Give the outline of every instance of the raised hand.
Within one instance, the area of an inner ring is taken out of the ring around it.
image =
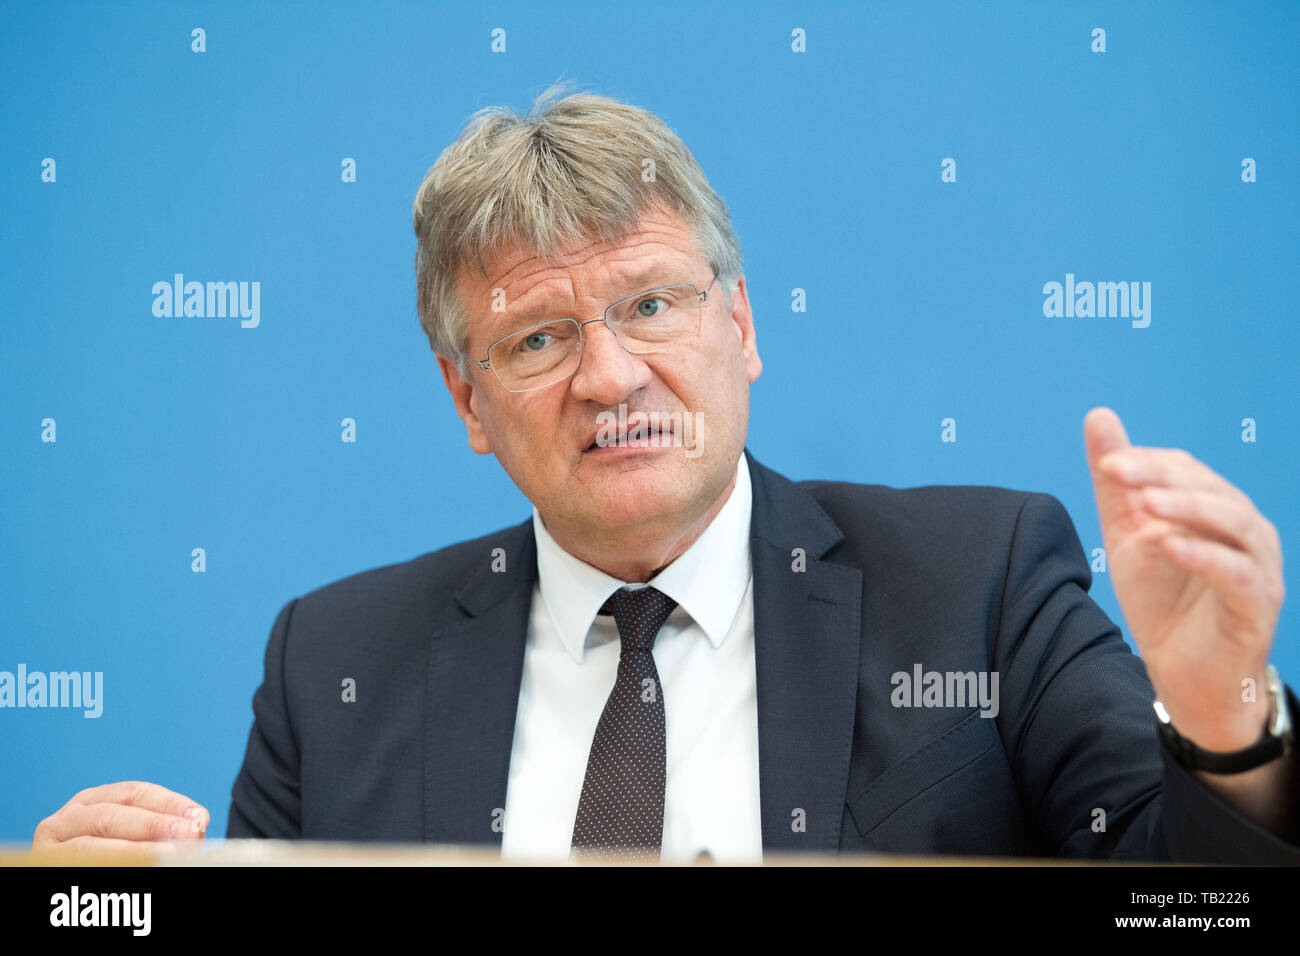
[[[1267,719],[1266,668],[1284,594],[1280,540],[1276,530],[1241,490],[1183,450],[1132,446],[1117,415],[1108,408],[1095,408],[1084,418],[1085,442],[1111,575],[1116,594],[1157,694],[1180,733],[1204,749],[1233,752],[1259,740]],[[1253,702],[1248,699],[1246,679],[1253,681]]]

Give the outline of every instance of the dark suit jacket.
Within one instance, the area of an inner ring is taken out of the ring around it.
[[[880,852],[1299,863],[1300,849],[1247,821],[1172,761],[1157,738],[1149,679],[1114,625],[1088,595],[1090,569],[1068,514],[1053,496],[988,487],[938,486],[910,489],[827,481],[792,482],[755,461],[746,449],[753,487],[752,555],[763,852]],[[228,836],[499,845],[536,560],[531,518],[511,528],[335,582],[287,603],[273,623],[245,759],[232,791]],[[976,707],[894,707],[892,673],[998,671],[1001,697],[996,718],[980,717]],[[345,678],[355,679],[355,703],[341,699]],[[795,571],[794,548],[806,553],[806,571]],[[506,571],[492,571],[493,554],[505,553]]]

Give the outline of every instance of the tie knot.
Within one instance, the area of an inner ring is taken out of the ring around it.
[[[652,586],[633,589],[621,588],[612,594],[601,607],[599,614],[614,616],[622,645],[639,650],[651,650],[659,631],[678,603]]]

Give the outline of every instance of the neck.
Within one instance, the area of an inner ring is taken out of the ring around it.
[[[547,531],[559,546],[573,556],[615,578],[628,583],[649,581],[691,547],[725,505],[735,488],[735,473],[716,500],[702,513],[682,523],[678,514],[661,519],[640,521],[634,530],[620,529],[615,533],[593,535],[590,528],[575,532],[542,518]]]

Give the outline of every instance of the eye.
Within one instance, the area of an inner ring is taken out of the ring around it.
[[[669,307],[666,299],[657,296],[650,296],[637,303],[636,310],[636,316],[646,318],[658,316]]]
[[[531,351],[538,351],[545,347],[551,337],[550,333],[543,331],[537,331],[530,334],[523,339],[520,346]]]

